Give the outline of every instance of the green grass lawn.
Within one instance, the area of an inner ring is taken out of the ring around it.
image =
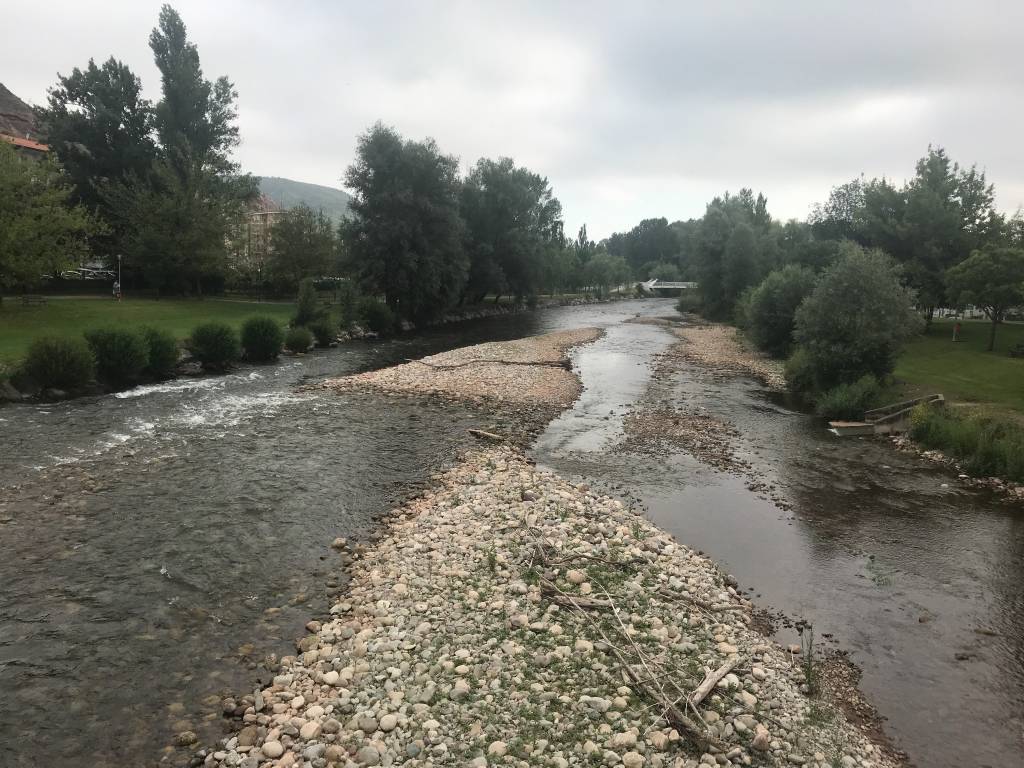
[[[110,298],[51,298],[45,306],[23,306],[17,297],[5,299],[0,306],[0,362],[14,363],[23,356],[33,339],[47,335],[74,336],[92,328],[107,327],[135,327],[150,325],[167,330],[183,339],[200,323],[213,320],[226,322],[238,328],[246,318],[256,315],[268,315],[286,324],[296,309],[292,303],[259,303],[248,301],[220,299],[172,299],[168,300],[132,299],[117,302]]]
[[[961,342],[952,342],[953,320],[936,320],[926,334],[910,342],[897,363],[895,377],[906,385],[909,394],[943,393],[948,400],[974,402],[988,406],[997,411],[1013,410],[1019,416],[1024,413],[1024,358],[1011,358],[1007,351],[1013,346],[1024,342],[1024,323],[1005,323],[998,327],[994,352],[985,352],[991,325],[986,321],[962,321]]]

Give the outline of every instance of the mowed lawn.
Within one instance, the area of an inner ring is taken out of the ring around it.
[[[237,328],[248,318],[257,315],[268,315],[285,324],[295,312],[295,304],[208,298],[203,300],[189,299],[127,299],[118,303],[111,298],[51,298],[45,306],[23,306],[17,297],[7,297],[0,305],[0,362],[12,363],[23,357],[33,339],[43,336],[76,336],[89,329],[104,327],[136,328],[145,325],[152,325],[169,331],[183,340],[197,324],[213,320],[226,322]]]
[[[993,406],[995,411],[1009,409],[1024,415],[1024,358],[1011,358],[1007,352],[1012,346],[1024,343],[1024,323],[1003,323],[997,330],[995,351],[985,352],[991,325],[986,321],[962,321],[961,342],[952,342],[953,320],[934,321],[928,333],[912,341],[898,361],[894,375],[915,394],[943,393],[948,400],[972,402]]]

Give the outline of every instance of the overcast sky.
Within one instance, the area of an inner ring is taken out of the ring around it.
[[[568,233],[586,221],[592,237],[602,237],[649,217],[698,217],[713,194],[746,186],[765,193],[775,218],[803,217],[834,186],[861,173],[904,180],[929,143],[942,145],[962,164],[978,163],[996,186],[998,206],[1010,213],[1024,203],[1024,68],[1019,50],[1024,36],[1024,2],[802,3],[564,2],[262,2],[178,0],[175,4],[197,44],[206,77],[228,75],[240,93],[241,164],[251,172],[340,187],[358,135],[379,118],[412,138],[433,137],[466,168],[480,157],[507,155],[548,177],[564,207]],[[3,3],[0,80],[24,100],[40,104],[59,73],[114,54],[141,76],[149,98],[159,98],[159,82],[147,41],[160,9],[157,0],[122,2]]]

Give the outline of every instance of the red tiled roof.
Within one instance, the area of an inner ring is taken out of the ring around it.
[[[7,134],[0,134],[0,140],[2,140],[20,147],[42,152],[49,152],[49,146],[29,139],[6,135]]]

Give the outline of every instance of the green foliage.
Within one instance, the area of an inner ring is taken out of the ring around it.
[[[488,294],[501,295],[508,293],[520,299],[537,292],[545,278],[545,264],[549,246],[562,243],[561,203],[554,197],[547,179],[525,168],[516,166],[510,157],[497,160],[480,159],[462,185],[459,207],[466,226],[465,244],[471,264],[463,297],[472,302],[479,302]]]
[[[816,391],[824,391],[842,383],[854,381],[869,373],[880,378],[892,372],[897,354],[905,341],[920,330],[921,322],[914,309],[913,294],[901,285],[898,270],[886,255],[878,251],[867,251],[851,243],[845,243],[842,257],[824,272],[811,293],[801,304],[796,312],[794,338],[803,349],[812,372]]]
[[[147,177],[156,156],[156,148],[152,139],[152,104],[142,97],[142,81],[124,64],[111,57],[99,67],[92,59],[84,69],[74,68],[69,76],[58,75],[57,85],[49,90],[47,107],[39,111],[40,125],[54,154],[74,185],[74,200],[90,211],[95,211],[106,226],[106,233],[94,239],[94,244],[101,253],[115,254],[123,252],[126,222],[115,209],[115,201],[107,194],[109,185]]]
[[[231,326],[224,323],[214,321],[202,324],[193,329],[191,336],[186,343],[186,347],[194,358],[200,362],[205,369],[218,371],[225,369],[240,358],[240,342],[238,334]]]
[[[642,221],[627,233],[617,233],[611,236],[606,243],[607,250],[614,256],[622,257],[627,264],[631,274],[641,275],[647,273],[649,278],[659,276],[650,273],[658,265],[678,266],[681,244],[677,231],[671,226],[665,218],[651,218]],[[679,277],[660,277],[664,280],[678,280]]]
[[[583,268],[583,276],[586,285],[601,295],[607,295],[613,289],[630,280],[630,268],[624,257],[620,255],[615,255],[603,250],[598,250]]]
[[[679,297],[675,308],[681,313],[694,313],[698,311],[702,304],[702,299],[698,291],[688,289],[683,291]]]
[[[337,340],[338,332],[338,325],[333,321],[329,315],[325,313],[315,320],[307,325],[314,337],[318,347],[328,347]]]
[[[396,319],[389,306],[371,296],[361,297],[358,303],[358,316],[360,323],[369,330],[381,335],[385,335],[394,331],[396,326]]]
[[[463,247],[459,199],[460,184],[457,158],[442,154],[433,139],[422,142],[407,141],[393,129],[378,123],[358,139],[356,159],[346,172],[346,186],[356,193],[350,207],[354,218],[345,223],[343,235],[347,251],[360,282],[372,293],[384,296],[387,304],[400,316],[417,322],[439,317],[458,300],[466,283],[469,261]]]
[[[158,379],[162,379],[170,377],[177,365],[179,357],[179,344],[173,333],[150,326],[142,327],[141,333],[146,343],[148,353],[147,357],[148,361],[145,371],[148,375]]]
[[[335,233],[331,220],[321,211],[315,211],[305,205],[300,205],[286,211],[274,224],[270,231],[270,245],[267,265],[275,288],[283,293],[301,289],[300,281],[304,278],[320,277],[330,272],[334,264],[337,246]]]
[[[961,461],[965,471],[979,477],[997,477],[1016,482],[1024,482],[1024,428],[1017,422],[975,414],[961,414],[948,409],[919,406],[912,413],[910,436],[925,447],[938,450]]]
[[[21,371],[37,386],[44,389],[51,388],[74,390],[88,385],[95,377],[96,365],[92,350],[83,338],[42,337],[34,341],[30,346]]]
[[[304,278],[299,284],[296,313],[292,320],[292,326],[304,326],[318,318],[322,312],[313,278]]]
[[[815,410],[818,415],[832,419],[848,419],[853,420],[862,419],[865,411],[877,406],[881,385],[873,375],[867,374],[854,382],[840,384],[818,396],[815,401]]]
[[[992,352],[995,343],[996,327],[1003,321],[1007,311],[1024,303],[1024,249],[989,246],[982,250],[975,251],[971,256],[948,271],[946,278],[950,296],[959,304],[972,304],[983,309],[992,322],[987,350]]]
[[[337,288],[337,302],[339,310],[340,326],[347,331],[358,319],[358,314],[359,294],[351,280],[345,279],[340,282]]]
[[[817,387],[815,366],[811,356],[805,348],[797,347],[786,361],[784,368],[784,374],[787,386],[792,392],[803,394],[813,394]]]
[[[84,336],[92,351],[96,364],[97,377],[106,385],[114,387],[123,387],[139,380],[149,363],[149,352],[146,340],[141,333],[129,329],[117,328],[87,330]]]
[[[241,329],[241,344],[246,360],[259,363],[271,362],[277,359],[284,342],[284,331],[276,320],[267,316],[257,316],[249,319],[244,322]]]
[[[285,337],[284,347],[291,352],[296,353],[304,353],[308,351],[313,344],[314,338],[313,334],[308,328],[297,326],[290,329]]]
[[[72,190],[57,166],[48,159],[34,161],[20,156],[9,143],[0,140],[0,291],[17,287],[28,288],[37,285],[44,274],[52,274],[70,266],[87,254],[87,237],[103,229],[81,206],[71,206]]]
[[[808,267],[792,264],[770,273],[749,295],[745,313],[746,324],[745,329],[756,346],[774,357],[784,357],[790,352],[793,342],[794,320],[797,309],[813,289],[816,277]]]

